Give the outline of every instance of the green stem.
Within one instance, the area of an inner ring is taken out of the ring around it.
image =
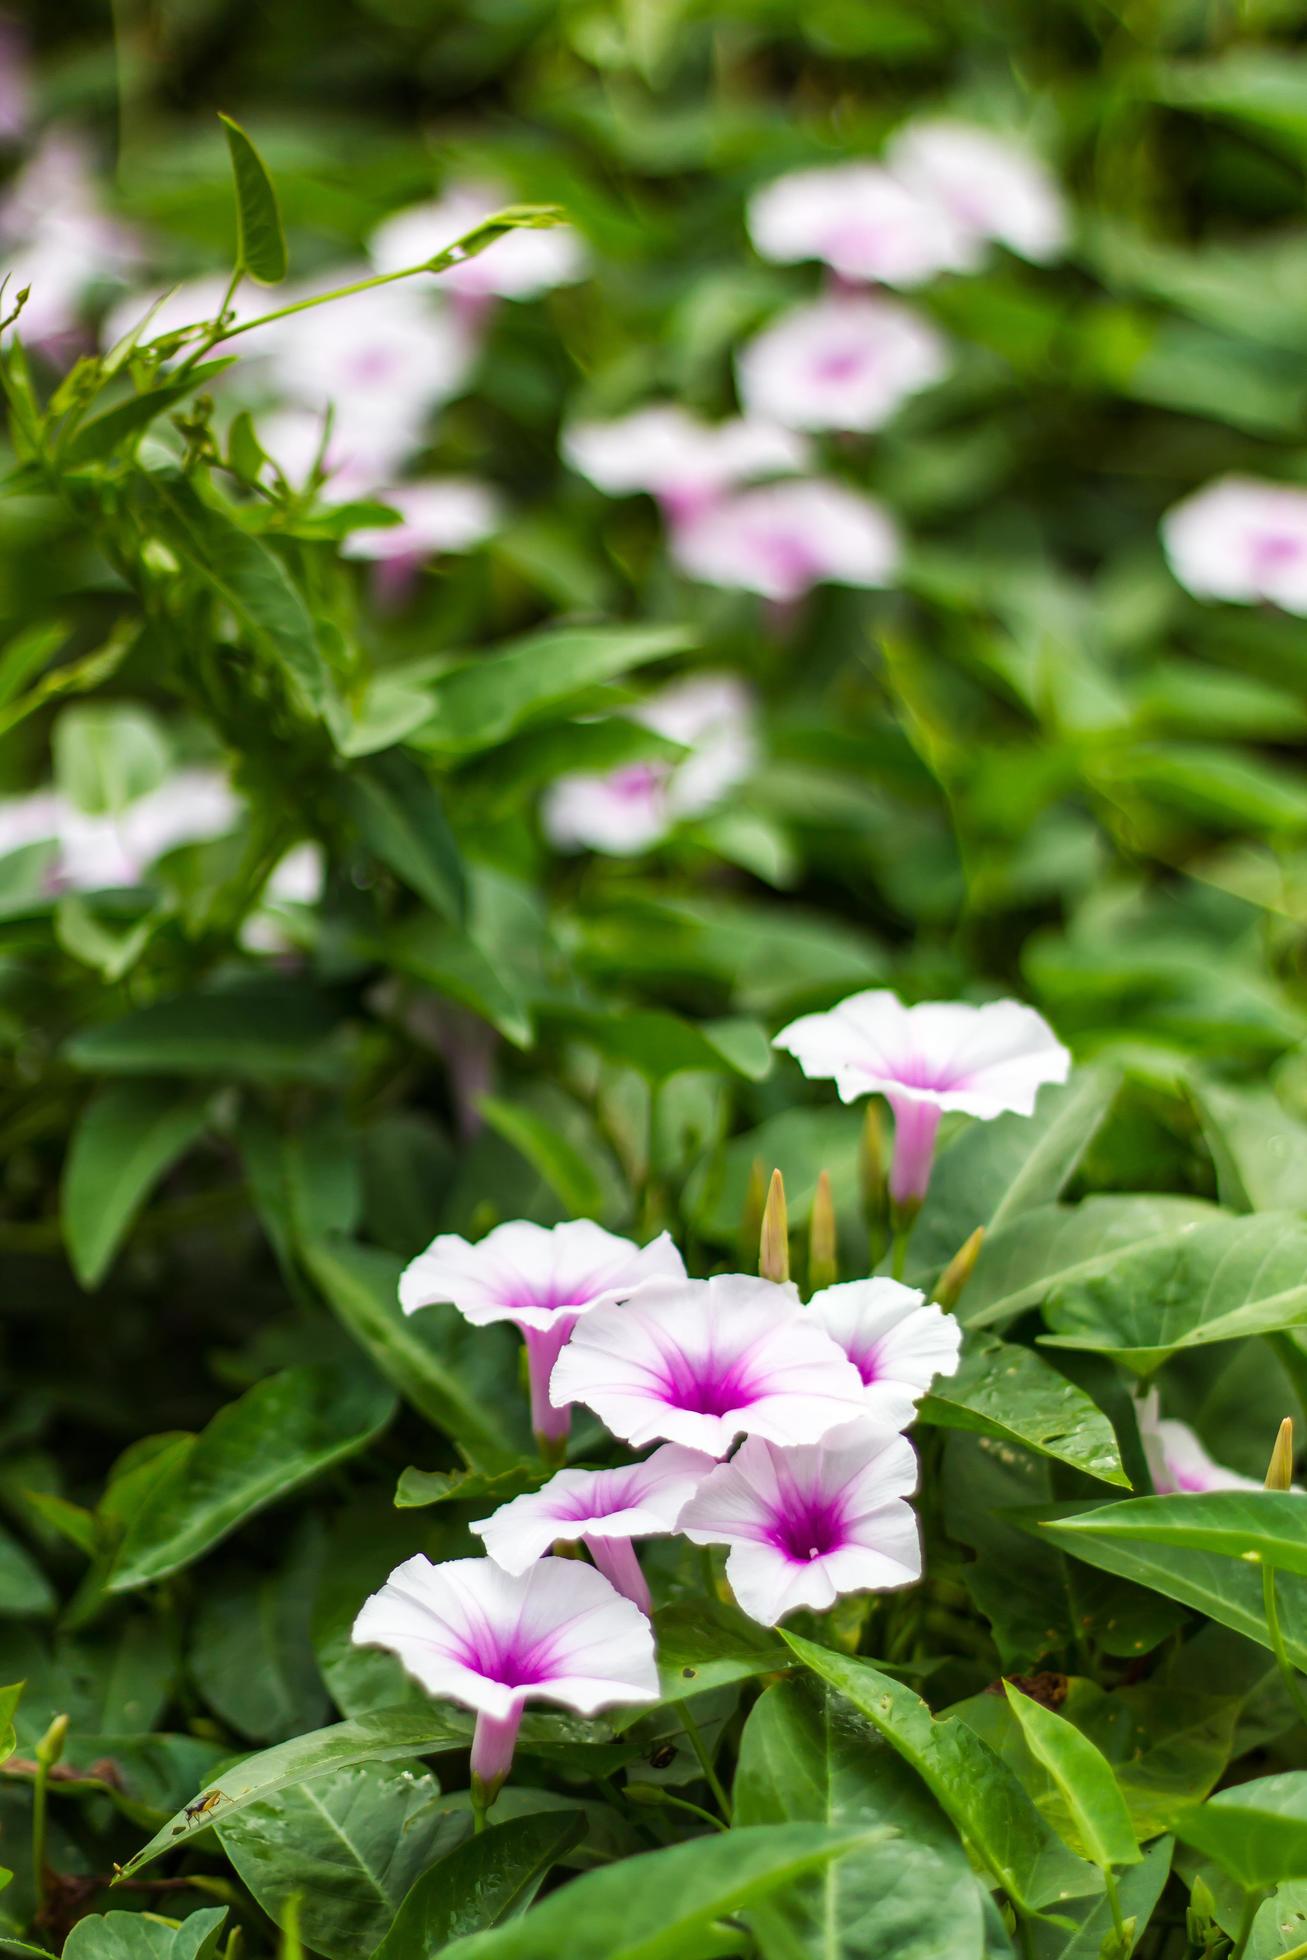
[[[33,1787],[32,1827],[32,1859],[35,1906],[34,1918],[39,1921],[44,1910],[46,1891],[46,1844],[49,1765],[38,1757]]]
[[[1127,1941],[1124,1917],[1121,1908],[1118,1885],[1114,1874],[1109,1868],[1104,1868],[1103,1873],[1107,1896],[1112,1916],[1114,1929],[1123,1960],[1125,1960]]]
[[[1301,1720],[1307,1723],[1307,1699],[1298,1681],[1296,1671],[1287,1651],[1280,1621],[1276,1588],[1276,1569],[1271,1564],[1263,1565],[1263,1591],[1265,1612],[1272,1650],[1290,1698]]]
[[[684,1730],[698,1759],[705,1778],[727,1824],[731,1823],[732,1811],[730,1800],[716,1772],[696,1721],[691,1712],[687,1702],[681,1706],[681,1717]]]
[[[723,1820],[706,1809],[688,1800],[676,1797],[656,1786],[649,1786],[659,1790],[658,1808],[674,1808],[692,1815],[705,1822],[718,1832],[727,1832],[730,1828]]]

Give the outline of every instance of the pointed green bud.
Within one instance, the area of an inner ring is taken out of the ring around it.
[[[48,1770],[61,1760],[71,1719],[67,1713],[61,1713],[54,1718],[44,1735],[35,1747],[34,1753],[37,1763]]]
[[[984,1242],[985,1230],[983,1226],[975,1229],[951,1259],[940,1278],[933,1295],[936,1302],[947,1311],[953,1311],[974,1270]]]
[[[835,1213],[829,1173],[823,1169],[820,1174],[813,1200],[810,1219],[808,1269],[808,1290],[810,1295],[835,1284],[838,1278],[837,1234]]]
[[[859,1155],[859,1183],[866,1222],[871,1229],[882,1229],[888,1216],[888,1199],[887,1188],[888,1160],[883,1119],[879,1102],[873,1098],[866,1105]]]
[[[1292,1417],[1285,1417],[1281,1422],[1272,1452],[1264,1484],[1267,1490],[1286,1492],[1293,1488],[1294,1428]]]
[[[789,1279],[788,1215],[783,1180],[779,1170],[773,1170],[761,1224],[759,1251],[759,1272],[761,1277],[780,1284]]]
[[[767,1192],[765,1167],[762,1158],[754,1158],[750,1170],[741,1217],[739,1237],[739,1261],[741,1270],[747,1271],[752,1264],[759,1243]]]

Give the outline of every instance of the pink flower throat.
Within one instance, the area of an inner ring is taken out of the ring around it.
[[[845,1520],[840,1506],[828,1497],[795,1493],[789,1508],[773,1516],[768,1533],[768,1540],[782,1555],[794,1564],[808,1564],[839,1549],[846,1539]]]
[[[660,1396],[670,1406],[692,1413],[713,1416],[723,1416],[747,1406],[759,1398],[759,1386],[751,1379],[744,1363],[707,1357],[696,1360],[683,1356],[666,1357],[663,1377],[659,1385]]]

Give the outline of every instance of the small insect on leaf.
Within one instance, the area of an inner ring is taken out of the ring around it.
[[[185,1815],[189,1821],[193,1821],[210,1813],[225,1799],[225,1793],[220,1789],[213,1789],[194,1803],[185,1807]]]
[[[261,284],[272,285],[281,282],[287,271],[287,249],[277,197],[266,167],[246,132],[232,118],[220,113],[230,152],[237,202],[237,268]]]

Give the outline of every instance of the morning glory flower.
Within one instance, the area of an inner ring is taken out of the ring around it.
[[[940,203],[926,199],[887,170],[873,163],[857,161],[793,171],[766,185],[749,200],[748,227],[753,244],[763,258],[782,263],[821,259],[846,281],[882,283],[898,287],[915,287],[946,271],[966,269],[975,262],[975,245]]]
[[[948,367],[947,343],[929,321],[899,302],[838,292],[789,310],[746,344],[737,357],[736,370],[741,399],[750,413],[794,429],[870,432],[886,423],[905,399],[938,381]]]
[[[907,1007],[888,989],[857,993],[830,1011],[803,1016],[777,1034],[774,1045],[794,1055],[809,1078],[833,1078],[842,1101],[851,1102],[868,1093],[884,1093],[895,1115],[895,1143],[889,1194],[898,1208],[918,1205],[927,1191],[941,1113],[953,1110],[986,1119],[1008,1112],[1032,1116],[1039,1086],[1066,1081],[1071,1058],[1039,1013],[1010,999],[982,1005],[930,1002]]]
[[[507,232],[478,255],[439,274],[439,285],[463,301],[482,302],[496,298],[530,300],[559,285],[570,284],[585,276],[585,254],[577,232],[566,225],[536,229],[524,227]],[[408,207],[385,220],[369,240],[369,254],[380,273],[400,270],[428,261],[493,214],[516,202],[511,192],[488,185],[466,184],[453,187],[438,199]]]
[[[877,503],[839,482],[823,479],[785,480],[750,488],[717,502],[691,522],[674,527],[671,539],[672,555],[685,574],[706,583],[754,592],[774,602],[794,602],[820,582],[875,588],[891,583],[901,555],[895,524]]]
[[[103,211],[97,193],[98,172],[82,142],[66,132],[50,132],[0,199],[0,276],[9,275],[7,312],[18,289],[31,288],[17,327],[25,342],[52,351],[81,328],[86,302],[97,288],[123,282],[139,259],[139,244],[133,233]]]
[[[1267,603],[1296,614],[1307,614],[1307,488],[1265,482],[1230,474],[1211,483],[1171,509],[1162,520],[1161,535],[1168,562],[1176,579],[1199,599],[1248,604]]]
[[[991,131],[949,119],[930,119],[911,123],[896,134],[888,147],[887,162],[898,180],[926,202],[946,212],[964,238],[979,242],[996,240],[1030,261],[1043,262],[1057,257],[1065,247],[1067,236],[1066,208],[1060,186],[1044,164],[1021,145]]]
[[[809,457],[808,444],[791,430],[760,419],[736,418],[712,425],[674,403],[652,404],[611,421],[577,422],[564,432],[560,448],[569,466],[611,497],[647,492],[656,498],[672,520],[688,520],[727,489],[750,480],[804,468]]]
[[[1141,1440],[1157,1495],[1232,1490],[1262,1490],[1263,1480],[1244,1476],[1214,1461],[1191,1426],[1177,1419],[1161,1417],[1159,1393],[1155,1390],[1135,1400],[1135,1412]]]
[[[52,889],[93,892],[134,886],[143,882],[152,865],[167,852],[185,843],[200,842],[226,834],[238,825],[244,805],[219,770],[198,766],[179,770],[170,779],[111,814],[88,814],[59,793],[45,790],[0,804],[0,856],[30,844],[47,843],[53,853],[46,878]]]
[[[612,1585],[649,1615],[653,1603],[631,1541],[637,1537],[672,1534],[682,1510],[715,1462],[711,1455],[667,1443],[641,1462],[597,1471],[562,1469],[539,1491],[526,1493],[501,1506],[491,1517],[470,1523],[469,1529],[481,1537],[490,1556],[509,1573],[522,1574],[560,1540],[581,1542]]]
[[[395,481],[412,454],[419,431],[412,423],[406,426],[388,416],[373,422],[364,414],[345,409],[344,413],[290,404],[257,417],[257,434],[261,446],[292,490],[305,491],[315,470],[321,476],[314,495],[325,505],[371,499]]]
[[[342,545],[342,556],[373,561],[377,566],[383,594],[392,600],[402,597],[423,565],[434,556],[468,552],[492,535],[504,518],[503,502],[493,487],[471,478],[453,476],[405,483],[380,492],[375,500],[395,510],[401,520],[393,526],[365,526],[350,533]]]
[[[866,1414],[887,1429],[903,1428],[913,1420],[916,1402],[937,1377],[956,1373],[963,1333],[957,1320],[918,1291],[886,1276],[835,1284],[813,1295],[807,1308],[852,1361],[864,1383]]]
[[[756,760],[754,700],[749,690],[732,675],[702,674],[679,680],[631,710],[630,718],[685,746],[685,757],[632,763],[605,773],[575,773],[558,779],[547,791],[540,810],[544,831],[556,848],[569,851],[589,849],[616,856],[636,855],[661,841],[677,823],[712,810],[750,773]]]
[[[747,1439],[732,1459],[712,1470],[680,1516],[679,1530],[695,1544],[727,1543],[726,1577],[743,1611],[766,1626],[801,1608],[824,1611],[842,1594],[902,1587],[921,1577],[922,1555],[918,1522],[906,1500],[916,1487],[918,1463],[909,1440],[864,1420],[839,1427],[816,1444],[784,1449],[756,1436]]]
[[[449,1302],[475,1326],[509,1320],[520,1329],[527,1348],[533,1429],[543,1444],[557,1448],[569,1432],[568,1398],[550,1400],[550,1376],[559,1353],[580,1319],[611,1302],[624,1301],[658,1280],[684,1278],[683,1258],[665,1231],[643,1248],[586,1220],[573,1220],[547,1228],[528,1221],[504,1222],[475,1244],[455,1234],[443,1234],[407,1266],[400,1279],[399,1300],[405,1314],[435,1303]]]
[[[580,1320],[554,1368],[550,1392],[556,1404],[583,1402],[617,1435],[638,1448],[663,1438],[720,1457],[743,1432],[783,1444],[810,1442],[861,1412],[864,1392],[856,1368],[801,1306],[795,1286],[731,1273],[706,1280],[655,1280],[626,1304],[604,1307]]]
[[[319,903],[326,885],[326,860],[321,844],[305,840],[291,847],[278,861],[268,878],[258,904],[243,921],[239,936],[242,947],[251,953],[281,955],[295,951],[299,940],[295,928],[302,923],[298,915]]]
[[[433,1564],[420,1553],[402,1563],[362,1606],[352,1630],[354,1644],[388,1649],[431,1696],[460,1703],[478,1713],[471,1755],[473,1801],[482,1809],[492,1802],[509,1771],[525,1704],[536,1697],[590,1716],[606,1706],[655,1700],[659,1686],[649,1619],[597,1571],[572,1559],[544,1558],[523,1575],[512,1576],[489,1558],[472,1558]]]

